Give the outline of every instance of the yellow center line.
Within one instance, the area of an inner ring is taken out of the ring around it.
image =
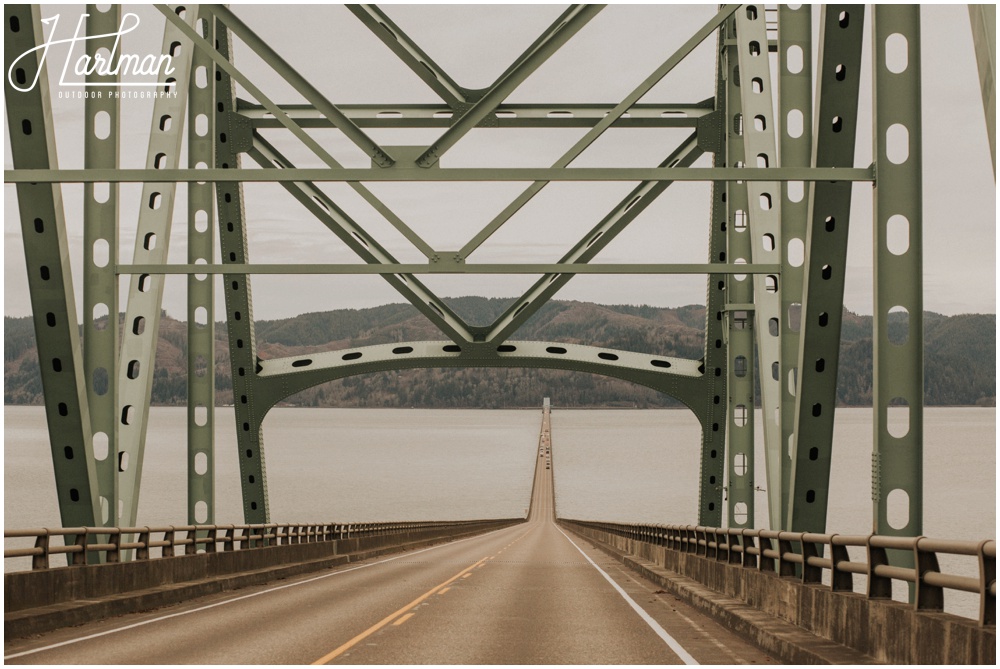
[[[451,589],[450,587],[446,587],[444,588],[438,592],[439,595],[443,595],[444,594]]]
[[[386,617],[371,627],[312,663],[314,665],[325,664],[348,650],[358,643],[383,627],[387,625],[437,592],[455,581],[468,575],[470,571],[478,566],[488,558],[484,558],[464,569],[457,574]]]
[[[464,579],[469,577],[473,574],[469,573],[465,573],[467,574],[462,575],[463,580]]]
[[[398,626],[404,623],[416,614],[412,612],[404,615],[394,622],[393,621],[393,626]]]

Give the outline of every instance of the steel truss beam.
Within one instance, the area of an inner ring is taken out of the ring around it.
[[[591,128],[603,121],[616,108],[616,104],[587,104],[574,103],[557,105],[547,104],[501,104],[494,111],[497,128]],[[379,105],[344,104],[337,107],[360,128],[448,128],[455,114],[450,108],[440,105],[403,103]],[[712,112],[713,99],[700,103],[674,104],[637,103],[627,108],[627,112],[611,123],[611,128],[644,128],[697,127],[698,119]],[[311,105],[280,105],[281,109],[302,128],[330,128],[334,125]],[[239,100],[237,111],[259,129],[271,129],[284,127],[262,106]]]
[[[293,68],[275,51],[224,5],[215,5],[210,9],[226,26],[277,72],[299,93],[312,104],[338,129],[380,167],[391,167],[396,160],[370,138]]]
[[[164,277],[159,275],[142,275],[131,277],[118,370],[119,412],[118,486],[119,490],[118,508],[112,513],[119,527],[135,527],[138,508],[140,485],[164,285]],[[157,265],[166,261],[169,245],[176,186],[173,182],[148,182],[143,184],[133,259]],[[184,136],[183,131],[187,100],[187,86],[174,86],[176,97],[157,97],[154,102],[146,161],[147,170],[177,169]],[[186,82],[191,76],[191,48],[175,47],[181,43],[181,32],[167,22],[160,53],[172,54],[176,81]],[[168,11],[180,21],[192,23],[198,19],[197,6],[172,6]]]
[[[726,299],[732,306],[727,306],[721,314],[725,324],[727,360],[727,401],[725,406],[726,444],[727,503],[728,525],[734,527],[753,527],[755,511],[754,495],[755,459],[754,455],[755,393],[754,373],[755,365],[753,314],[753,282],[748,280],[749,273],[743,272],[739,275],[726,274]],[[744,164],[746,150],[744,138],[746,122],[742,112],[741,81],[736,24],[738,20],[734,17],[727,21],[723,38],[724,46],[720,53],[720,78],[726,86],[718,95],[724,103],[724,126],[726,134],[726,167]],[[740,182],[726,182],[725,237],[726,247],[716,260],[727,263],[728,268],[745,268],[752,255],[752,245],[748,231],[749,202],[746,181]],[[747,308],[738,309],[735,305],[751,305]]]
[[[796,531],[823,532],[825,528],[836,394],[851,195],[851,184],[816,182],[811,191],[804,271],[805,281],[800,322],[800,343],[790,484],[787,495],[787,516],[780,528]],[[852,166],[854,160],[864,9],[856,5],[828,5],[821,14],[819,66],[819,85],[812,164],[818,167]]]
[[[256,397],[256,345],[252,307],[250,276],[237,271],[222,275],[229,345],[241,488],[245,523],[269,523],[268,501],[262,424],[265,410],[258,408]],[[224,264],[246,264],[248,257],[246,221],[242,183],[230,181],[216,183],[216,202],[218,217],[220,245]],[[231,67],[216,68],[215,100],[216,104],[215,165],[224,170],[238,170],[241,162],[240,147],[227,137],[229,114],[234,111],[236,102],[236,87]],[[231,63],[233,56],[230,30],[216,18],[215,22],[216,64]]]
[[[918,5],[878,6],[873,7],[874,127],[874,153],[878,175],[874,206],[875,289],[873,350],[874,362],[873,387],[874,431],[873,480],[873,531],[881,535],[918,536],[922,533],[923,503],[923,375],[922,194],[920,18]],[[901,421],[889,419],[890,407],[905,415]],[[902,318],[898,331],[889,331],[892,318]],[[904,558],[912,566],[912,552]]]
[[[996,4],[968,4],[974,46],[978,67],[980,85],[985,115],[987,135],[990,147],[993,171],[996,176],[996,106],[995,102],[996,76]]]
[[[743,138],[746,164],[764,168],[777,164],[778,157],[775,133],[777,125],[772,104],[772,90],[767,43],[767,30],[764,5],[746,5],[736,12],[739,78],[743,123]],[[780,504],[781,405],[780,366],[781,302],[782,288],[779,275],[753,275],[754,324],[760,385],[768,496],[771,505]],[[747,182],[748,216],[747,234],[750,245],[750,260],[755,263],[778,263],[781,259],[781,188],[777,182]]]
[[[464,111],[475,96],[472,90],[460,86],[435,62],[406,35],[404,31],[377,7],[373,5],[358,4],[345,6],[414,73],[423,81],[453,110]]]
[[[144,169],[97,170],[45,169],[4,170],[5,183],[35,183],[150,182],[163,183],[197,181],[253,183],[270,182],[385,182],[522,181],[526,182],[573,181],[668,181],[672,182],[717,181],[777,182],[786,181],[826,181],[839,183],[874,182],[875,176],[871,168],[711,168],[684,168],[677,166],[646,168],[454,168],[427,170],[397,168],[385,170],[337,168],[292,168],[276,173],[255,169],[166,169],[159,171]]]
[[[115,184],[86,184],[84,188],[84,309],[83,313],[84,379],[86,383],[98,486],[97,491],[100,515],[97,520],[101,525],[114,525],[116,521],[114,511],[118,498],[118,414],[119,282],[116,267],[119,254],[119,186]],[[95,70],[86,75],[87,84],[104,93],[105,97],[90,96],[85,101],[84,168],[119,168],[119,100],[110,94],[119,79],[118,74],[102,75]],[[113,53],[115,45],[114,36],[120,25],[121,6],[111,5],[104,12],[96,5],[87,5],[87,35],[104,35],[86,41],[86,52],[92,59],[102,47]],[[105,136],[98,120],[107,118],[108,130]],[[97,86],[108,83],[107,89]]]
[[[711,370],[703,376],[706,386],[701,399],[705,416],[701,419],[702,435],[698,512],[699,524],[711,526],[717,517],[721,523],[725,500],[724,489],[726,466],[728,369],[725,323],[724,314],[727,297],[726,274],[721,272],[727,241],[726,233],[727,187],[726,182],[713,182],[712,187],[712,201],[709,219],[708,259],[715,271],[707,276],[704,370]],[[716,142],[709,142],[707,136],[703,138],[705,146],[714,144],[713,165],[727,164],[723,138],[726,110],[724,63],[719,57],[716,78],[716,127]],[[724,27],[718,30],[720,44],[724,35]]]
[[[100,524],[99,486],[92,444],[92,430],[70,265],[61,190],[59,185],[23,183],[16,186],[35,335],[60,516],[64,527],[96,526]],[[39,62],[37,46],[45,43],[38,5],[4,5],[4,59],[20,89],[15,89],[11,76],[5,76],[5,98],[11,146],[11,158],[15,169],[50,169],[56,166],[56,151],[47,72],[43,61]]]
[[[591,230],[560,260],[561,264],[587,264],[661,194],[672,182],[661,182],[644,182],[631,191],[620,203]],[[490,326],[486,339],[489,343],[499,343],[509,337],[519,328],[571,279],[573,275],[544,275],[520,297]],[[690,137],[664,161],[665,165],[689,166],[703,153],[694,134]]]
[[[215,321],[215,276],[207,274],[196,274],[187,276],[187,368],[188,390],[187,423],[188,448],[187,453],[187,523],[192,524],[215,524]],[[192,76],[189,83],[188,130],[188,162],[191,167],[214,165],[215,127],[215,68],[210,58],[201,50],[194,50],[192,57]],[[187,193],[187,220],[188,264],[207,264],[215,260],[215,217],[214,186],[208,183],[188,182]],[[201,15],[196,25],[198,32],[214,42],[215,21],[209,16]],[[203,116],[205,120],[204,134],[199,134],[196,119]]]
[[[116,267],[119,274],[216,274],[230,272],[253,274],[357,274],[361,275],[418,274],[646,274],[771,274],[782,271],[779,264],[748,264],[735,267],[720,266],[716,263],[659,264],[649,263],[628,264],[616,263],[518,263],[508,264],[443,262],[439,264],[285,264],[270,264],[244,263],[203,265],[190,263],[150,264],[121,264]]]
[[[787,523],[789,494],[791,483],[796,411],[795,397],[798,374],[802,308],[805,276],[805,241],[808,235],[809,206],[812,183],[799,182],[781,184],[782,270],[780,378],[781,398],[780,499],[781,503],[770,515],[771,527],[784,529]],[[778,10],[778,94],[780,112],[777,119],[780,136],[779,165],[789,167],[809,167],[812,159],[812,94],[813,88],[812,65],[812,8],[806,4],[794,9],[782,4]]]
[[[449,128],[414,161],[420,167],[427,168],[435,165],[450,148],[494,111],[496,107],[553,54],[604,8],[604,5],[572,5],[556,19],[553,23],[481,97],[452,123]]]
[[[324,192],[308,182],[282,182],[285,189],[364,261],[373,266],[397,264],[395,258],[345,212]],[[473,341],[473,335],[467,324],[442,301],[412,275],[405,273],[383,274],[387,282],[429,319],[447,336],[457,343]],[[261,166],[274,171],[280,166],[286,169],[293,169],[291,162],[260,136],[255,136],[250,155]]]

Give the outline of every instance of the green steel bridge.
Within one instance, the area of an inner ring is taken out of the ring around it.
[[[508,99],[533,73],[571,49],[575,35],[600,18],[603,5],[568,6],[489,86],[471,89],[456,81],[391,18],[393,11],[365,4],[345,8],[440,100],[339,103],[282,57],[284,45],[264,38],[243,19],[241,6],[156,5],[163,20],[162,43],[148,45],[149,58],[128,57],[120,41],[134,15],[126,7],[89,5],[74,34],[30,5],[6,5],[5,12],[6,113],[13,169],[5,169],[5,184],[15,184],[62,528],[106,546],[81,545],[76,563],[111,561],[109,548],[136,526],[150,398],[166,276],[186,276],[188,383],[188,522],[201,543],[217,538],[214,495],[215,313],[224,310],[232,379],[246,543],[266,542],[269,513],[263,423],[269,409],[303,389],[357,375],[412,368],[506,367],[562,369],[614,377],[664,392],[689,408],[701,424],[698,526],[753,534],[755,484],[765,482],[773,554],[751,546],[762,563],[777,559],[782,575],[806,574],[812,535],[825,536],[848,235],[856,184],[872,187],[874,314],[872,532],[886,541],[888,569],[919,570],[922,523],[923,364],[921,10],[914,5],[719,6],[620,102],[520,104]],[[577,275],[705,276],[705,351],[695,360],[582,345],[517,340],[517,330]],[[440,330],[440,340],[404,342],[273,359],[257,356],[251,285],[255,275],[377,275]],[[553,262],[477,262],[473,255],[553,182],[625,182],[635,186]],[[711,186],[707,258],[701,263],[601,263],[599,254],[676,182],[704,182]],[[379,196],[379,181],[430,189],[440,183],[511,182],[523,189],[487,224],[446,246],[433,245]],[[347,246],[358,258],[352,263],[257,263],[250,259],[248,240],[256,215],[245,194],[266,186],[283,190],[334,237],[315,241]],[[549,167],[504,166],[483,155],[475,167],[449,166],[447,154],[469,136],[501,138],[507,129],[559,130],[578,128],[579,139]],[[490,325],[470,325],[430,287],[434,276],[525,275],[538,278]],[[85,93],[82,167],[60,168],[54,147],[66,81],[46,71],[63,65],[54,52],[60,38],[81,58],[65,61]],[[714,93],[709,99],[646,102],[646,95],[703,43],[715,44]],[[614,140],[619,130],[679,133],[654,167],[576,161],[593,146]],[[969,5],[990,153],[995,159],[995,6]],[[367,223],[330,195],[326,184],[342,185],[412,247],[420,262],[398,260]],[[126,166],[126,94],[151,99],[143,167]],[[67,235],[67,208],[83,212],[82,313],[78,313]],[[861,104],[871,101],[873,163],[858,166],[855,157]],[[187,261],[167,262],[174,219],[186,224]],[[765,472],[759,477],[754,457],[755,405],[761,406]],[[123,215],[121,184],[141,184],[137,216]],[[136,227],[131,262],[120,262],[122,224]],[[326,140],[332,136],[371,163],[360,168]],[[715,556],[730,540],[702,538],[691,544]],[[274,10],[308,23],[310,7]],[[799,537],[796,550],[778,547],[780,531]],[[903,335],[889,329],[890,314],[903,316]],[[873,72],[861,72],[866,35]],[[902,423],[888,421],[890,405],[906,412]],[[82,201],[71,199],[66,184],[82,184]],[[124,311],[122,330],[101,323]],[[338,44],[321,44],[322,56],[332,58]],[[639,529],[603,528],[621,537]],[[214,302],[221,284],[225,305]]]

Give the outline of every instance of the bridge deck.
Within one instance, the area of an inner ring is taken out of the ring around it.
[[[93,663],[376,663],[682,663],[775,663],[772,659],[710,619],[630,572],[582,539],[563,533],[554,522],[551,469],[546,468],[547,457],[538,457],[529,522],[479,536],[260,587],[247,588],[141,614],[135,614],[5,643],[5,661],[52,664]]]

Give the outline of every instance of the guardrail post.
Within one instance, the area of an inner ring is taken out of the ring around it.
[[[73,553],[70,564],[74,566],[86,564],[87,531],[85,527],[82,532],[76,535],[75,541],[75,545],[81,547],[80,551]]]
[[[168,543],[161,548],[161,557],[173,557],[175,553],[174,552],[175,541],[176,541],[174,528],[171,525],[170,528],[164,532],[164,541]]]
[[[995,590],[996,572],[995,541],[982,541],[978,547],[978,553],[980,572],[980,614],[979,619],[980,625],[996,625],[996,594]]]
[[[193,528],[186,531],[186,539],[190,542],[185,545],[185,555],[193,555],[197,553],[197,530]]]
[[[110,534],[108,537],[109,542],[112,546],[112,548],[106,551],[106,563],[116,563],[120,561],[120,550],[121,534],[119,530]]]
[[[146,525],[138,535],[138,540],[141,545],[136,550],[136,560],[149,560],[150,529]]]
[[[756,568],[758,564],[757,556],[751,553],[749,549],[756,547],[755,537],[750,529],[742,529],[740,538],[742,549],[742,566],[745,568]]]
[[[227,528],[225,536],[226,540],[224,546],[224,551],[231,551],[235,550],[235,527],[231,525]]]
[[[868,591],[867,596],[871,599],[891,599],[892,593],[891,579],[885,577],[877,576],[875,572],[877,566],[889,564],[886,549],[873,546],[871,540],[874,535],[869,535],[867,542],[868,562]]]
[[[933,611],[943,611],[944,605],[944,591],[942,587],[928,584],[924,579],[924,575],[929,572],[941,572],[935,551],[924,551],[920,549],[920,541],[922,537],[915,540],[914,545],[914,556],[916,581],[915,586],[915,606],[916,610]]]
[[[728,562],[731,564],[742,564],[742,551],[743,545],[741,540],[742,536],[742,529],[728,529],[727,534]],[[740,550],[734,550],[737,545]]]
[[[218,532],[218,527],[213,526],[208,530],[207,537],[207,542],[205,545],[206,552],[211,553],[217,552],[217,543],[219,539]]]
[[[830,539],[831,555],[831,590],[853,592],[853,573],[843,571],[838,568],[841,562],[850,562],[849,554],[846,546],[836,544],[836,537],[839,535],[833,534]]]
[[[41,534],[36,537],[35,548],[42,549],[42,554],[32,556],[32,570],[49,569],[49,530],[45,527]]]
[[[759,551],[758,570],[761,571],[774,573],[776,572],[774,559],[765,556],[765,550],[773,550],[773,544],[771,539],[762,535],[758,535],[759,541]]]
[[[787,538],[781,538],[786,533],[780,533],[777,540],[778,546],[778,562],[779,576],[795,576],[795,563],[789,561],[785,559],[785,555],[792,553],[792,548],[791,541]]]
[[[802,583],[822,583],[822,568],[815,566],[809,565],[809,558],[814,557],[818,558],[822,557],[819,547],[824,545],[802,540],[801,544],[803,561],[802,570]]]

